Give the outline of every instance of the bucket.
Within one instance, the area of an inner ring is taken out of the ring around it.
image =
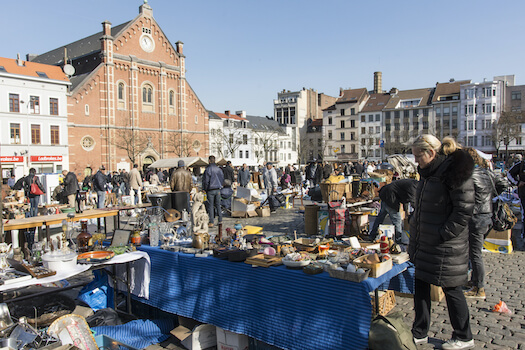
[[[306,205],[305,208],[304,218],[305,222],[305,233],[309,236],[318,234],[318,224],[317,220],[318,216],[317,212],[319,211],[319,206],[317,205]]]

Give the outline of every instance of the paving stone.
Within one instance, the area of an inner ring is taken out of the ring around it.
[[[510,340],[498,339],[494,339],[492,343],[498,345],[506,346],[510,348],[517,348],[518,343],[516,341]]]

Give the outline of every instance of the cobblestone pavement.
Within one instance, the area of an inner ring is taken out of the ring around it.
[[[525,269],[525,252],[522,239],[518,238],[521,227],[520,223],[513,232],[518,248],[511,254],[483,253],[486,271],[486,300],[468,299],[471,315],[471,326],[477,349],[525,349],[525,289],[521,288],[521,283]],[[269,217],[237,218],[224,217],[223,228],[230,227],[238,220],[244,225],[262,226],[266,236],[287,234],[292,236],[295,229],[298,234],[304,233],[304,213],[297,207],[293,209],[279,209]],[[429,344],[418,345],[418,349],[441,349],[441,344],[450,338],[452,333],[445,300],[432,303],[432,321],[429,334]],[[397,303],[394,310],[402,311],[406,316],[405,322],[410,325],[413,321],[413,302],[411,297],[401,296],[396,296]],[[492,312],[492,307],[502,299],[513,312],[512,316]],[[156,348],[180,349],[172,338],[164,343],[150,347],[149,350]]]

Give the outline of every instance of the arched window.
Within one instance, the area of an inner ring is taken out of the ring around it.
[[[142,99],[143,105],[142,107],[143,111],[147,111],[152,112],[154,111],[154,107],[153,103],[154,99],[153,94],[153,88],[152,86],[148,84],[144,84],[142,90]]]
[[[175,92],[174,90],[170,90],[169,92],[168,101],[168,105],[169,109],[168,113],[171,114],[175,114]]]
[[[126,108],[125,97],[125,86],[124,82],[118,82],[117,89],[117,108],[121,110]]]
[[[120,82],[118,85],[118,100],[123,100],[124,98],[124,83]]]

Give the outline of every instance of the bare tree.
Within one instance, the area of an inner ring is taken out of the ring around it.
[[[279,133],[275,131],[269,130],[253,130],[253,137],[257,139],[257,142],[254,142],[254,147],[256,154],[257,162],[260,162],[262,160],[270,161],[271,160],[270,156],[272,153],[276,155],[279,148],[278,143],[279,137]]]
[[[518,139],[521,135],[521,126],[523,122],[524,118],[523,112],[507,111],[503,111],[500,116],[499,119],[492,124],[492,129],[491,138],[494,145],[498,154],[501,147],[504,146],[505,148],[505,159],[507,160],[509,157],[509,152],[508,147],[512,141]]]
[[[116,137],[112,139],[111,144],[117,148],[125,151],[129,159],[132,164],[136,164],[137,156],[147,147],[148,141],[148,134],[137,130],[133,130],[128,124],[122,129],[116,130]]]
[[[213,135],[212,137],[217,146],[218,151],[220,152],[220,156],[225,158],[233,156],[243,142],[244,142],[243,137],[246,133],[246,129],[242,128],[234,122],[228,120],[228,125],[223,127],[222,129],[214,129]]]
[[[193,147],[194,141],[195,143],[194,135],[189,133],[182,134],[178,133],[173,133],[169,135],[167,143],[168,147],[172,148],[174,153],[179,157],[187,157],[192,156]]]

